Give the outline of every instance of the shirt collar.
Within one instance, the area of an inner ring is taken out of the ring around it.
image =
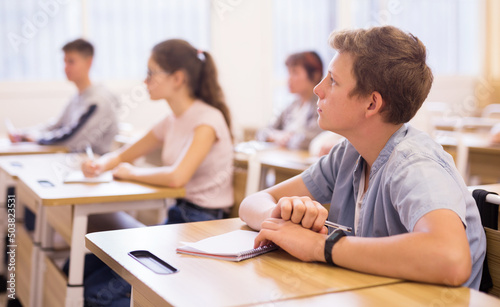
[[[375,173],[387,162],[395,147],[403,140],[407,133],[408,129],[408,125],[409,124],[405,123],[392,135],[380,153],[372,166],[370,176]]]
[[[370,174],[370,178],[387,162],[395,147],[403,140],[407,133],[408,129],[408,124],[405,123],[392,135],[383,148],[374,163],[371,168]],[[359,186],[360,178],[364,164],[364,158],[360,155],[357,160],[354,168],[353,175],[353,186],[355,191],[357,191]]]

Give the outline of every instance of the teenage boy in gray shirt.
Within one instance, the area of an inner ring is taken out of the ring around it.
[[[330,36],[330,45],[338,52],[329,65],[328,74],[314,89],[318,99],[319,124],[322,129],[333,131],[346,137],[346,141],[334,147],[330,152],[302,174],[259,193],[248,196],[241,204],[240,217],[251,227],[260,231],[255,243],[257,247],[272,241],[291,254],[304,261],[326,262],[362,272],[431,283],[479,288],[486,245],[485,237],[475,202],[455,167],[452,158],[426,134],[406,124],[415,114],[429,93],[433,79],[432,72],[426,64],[426,49],[417,37],[390,26],[361,30],[350,30],[335,32]],[[351,234],[336,229],[328,236],[324,225],[327,220],[353,228]],[[320,203],[331,203],[329,213]]]
[[[68,80],[74,83],[78,90],[78,94],[70,100],[57,120],[45,125],[20,130],[17,134],[10,134],[9,138],[14,142],[21,141],[35,141],[43,145],[63,145],[68,147],[71,152],[83,152],[89,144],[97,154],[103,154],[109,151],[114,138],[118,131],[117,115],[119,103],[116,97],[103,86],[92,84],[89,74],[93,59],[94,49],[90,43],[82,39],[78,39],[68,43],[62,48],[64,52],[65,72]]]

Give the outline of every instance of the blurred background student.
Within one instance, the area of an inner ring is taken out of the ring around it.
[[[85,175],[91,177],[105,171],[114,169],[114,178],[130,180],[167,187],[185,187],[186,197],[177,201],[176,205],[169,210],[167,223],[177,223],[199,221],[222,218],[233,204],[232,174],[233,170],[233,152],[229,110],[225,102],[223,93],[218,81],[215,64],[209,52],[196,49],[184,40],[172,39],[160,43],[154,47],[148,63],[148,73],[145,83],[152,100],[165,100],[173,112],[159,122],[135,143],[105,155],[96,161],[87,161],[81,166]],[[163,166],[154,168],[139,168],[129,164],[138,158],[147,154],[158,147],[162,149],[162,160]]]
[[[312,139],[322,131],[319,127],[317,121],[318,116],[317,111],[317,98],[313,91],[315,85],[319,83],[322,78],[323,72],[323,64],[321,59],[317,53],[313,51],[308,51],[292,54],[288,57],[285,63],[288,70],[288,86],[291,93],[296,94],[296,98],[279,116],[269,127],[259,130],[256,136],[257,140],[264,141],[273,142],[280,146],[292,149],[298,149],[307,150]]]
[[[83,163],[82,168],[85,175],[91,177],[108,170],[114,169],[113,174],[115,178],[130,180],[167,187],[185,187],[186,197],[177,200],[175,206],[169,209],[166,223],[170,224],[219,219],[223,218],[233,204],[232,176],[233,172],[233,147],[230,129],[230,114],[225,102],[223,93],[218,81],[216,66],[210,54],[205,51],[198,50],[184,40],[173,39],[157,44],[153,49],[148,64],[147,78],[144,80],[152,100],[165,100],[173,112],[158,123],[137,142],[105,155],[94,161],[88,160]],[[86,305],[130,306],[130,285],[94,256],[86,258],[85,267],[93,267],[93,272],[85,277],[84,284]],[[147,154],[158,147],[162,148],[162,166],[153,168],[140,168],[129,164],[138,158]],[[109,284],[119,285],[119,289],[105,298],[101,294],[108,289]]]
[[[115,136],[118,132],[117,112],[119,107],[118,99],[102,85],[93,84],[89,75],[93,60],[94,48],[90,42],[82,39],[78,39],[65,44],[62,49],[64,53],[65,73],[68,80],[74,83],[78,90],[77,94],[68,102],[60,116],[55,120],[44,125],[21,129],[9,133],[10,142],[30,141],[45,145],[64,145],[72,152],[83,152],[88,145],[92,146],[93,151],[99,154],[103,154],[109,151]]]

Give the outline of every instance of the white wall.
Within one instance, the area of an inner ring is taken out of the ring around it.
[[[16,127],[26,127],[35,125],[46,122],[50,118],[57,117],[65,104],[71,97],[77,93],[76,87],[72,83],[65,81],[55,81],[51,82],[0,82],[0,136],[6,135],[5,127],[3,123],[5,118],[9,118],[13,122]],[[153,124],[158,121],[170,111],[166,102],[150,100],[142,85],[142,81],[114,81],[104,83],[109,89],[117,95],[121,102],[122,107],[119,117],[120,121],[129,123],[133,125],[135,129],[142,131],[146,130]]]
[[[272,2],[267,0],[213,0],[213,7],[211,19],[211,51],[216,61],[219,71],[219,77],[232,113],[234,133],[237,140],[241,135],[240,130],[245,127],[261,127],[268,123],[272,115],[273,102],[272,49]],[[48,118],[57,116],[65,102],[76,93],[76,89],[68,82],[60,81],[58,82],[0,82],[0,136],[6,134],[2,118],[9,117],[17,127],[23,127],[45,122]],[[121,121],[131,123],[137,131],[145,131],[169,112],[166,102],[151,102],[142,87],[142,80],[131,81],[112,81],[104,83],[120,97],[124,110],[120,116]],[[440,101],[459,108],[465,106],[474,96],[474,88],[477,81],[474,77],[451,76],[443,77],[436,76],[434,84],[427,101]],[[419,114],[414,122],[425,127],[426,114]]]
[[[225,92],[227,100],[232,112],[233,128],[237,139],[242,127],[261,127],[267,125],[272,115],[272,81],[272,1],[264,0],[228,1],[224,0],[216,0],[212,12],[212,37],[211,48],[219,70],[221,84]]]

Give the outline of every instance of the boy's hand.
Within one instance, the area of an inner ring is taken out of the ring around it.
[[[304,228],[311,229],[316,232],[327,233],[327,230],[324,224],[328,216],[328,211],[319,203],[310,199],[309,197],[298,197],[284,197],[280,199],[271,214],[271,218],[277,218],[282,219],[285,221],[290,221],[296,224],[301,224]]]

